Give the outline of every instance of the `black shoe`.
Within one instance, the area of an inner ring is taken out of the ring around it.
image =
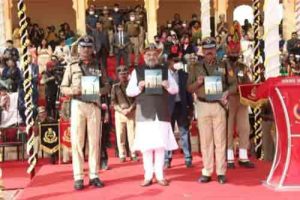
[[[98,178],[93,178],[95,179],[91,179],[89,182],[90,187],[91,185],[97,187],[97,188],[101,188],[104,187],[103,181],[102,183],[101,180]]]
[[[77,190],[82,190],[84,187],[83,180],[76,180],[74,183],[74,189]]]
[[[171,167],[171,163],[169,161],[165,161],[164,165],[164,169],[172,168]]]
[[[255,168],[255,167],[254,163],[253,163],[249,161],[239,161],[239,165],[242,167],[247,168]]]
[[[192,161],[190,160],[186,161],[185,162],[186,168],[191,168],[192,166]]]
[[[226,183],[226,179],[225,175],[218,175],[217,178],[218,178],[218,182],[221,184],[225,184]]]
[[[207,183],[211,181],[211,177],[210,176],[206,176],[202,175],[199,179],[198,182],[205,183]]]
[[[123,163],[126,161],[126,158],[120,158],[120,162]]]
[[[227,168],[230,169],[234,169],[235,167],[235,163],[231,162],[227,163]]]

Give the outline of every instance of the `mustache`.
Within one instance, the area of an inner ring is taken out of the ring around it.
[[[158,64],[158,60],[156,59],[145,59],[145,61],[146,65],[151,66],[156,66],[154,65]]]

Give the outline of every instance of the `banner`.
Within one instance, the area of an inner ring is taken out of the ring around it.
[[[239,88],[240,100],[242,104],[247,106],[256,107],[261,105],[267,102],[269,100],[266,98],[261,98],[261,97],[257,95],[257,91],[261,86],[261,84],[242,84],[244,85],[239,85]]]
[[[22,123],[22,119],[20,115],[19,116],[18,105],[18,92],[14,92],[16,93],[9,93],[9,106],[8,110],[6,110],[4,109],[1,114],[1,117],[0,128],[7,128],[14,125]]]
[[[70,121],[68,121],[60,120],[59,123],[60,140],[60,144],[68,149],[71,149],[71,142],[70,125]]]
[[[52,154],[58,151],[59,149],[59,130],[58,125],[57,123],[53,123],[45,124],[41,123],[43,124],[39,124],[39,129],[41,140],[41,149],[45,152],[51,154]]]

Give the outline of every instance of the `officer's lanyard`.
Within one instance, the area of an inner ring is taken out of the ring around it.
[[[207,76],[211,76],[210,75],[207,68],[206,67],[205,63],[203,63],[203,66]]]
[[[121,83],[120,85],[120,89],[122,93],[125,98],[126,102],[127,102],[130,108],[131,104],[126,94],[125,95],[125,91],[123,89]]]

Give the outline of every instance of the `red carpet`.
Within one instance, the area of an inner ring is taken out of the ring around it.
[[[27,161],[22,162],[20,161],[7,161],[5,162],[0,164],[0,166],[2,170],[2,177],[4,184],[4,186],[5,190],[9,190],[16,189],[24,188],[31,182],[30,177],[26,172],[26,170],[28,166]],[[42,160],[40,159],[36,167],[36,172],[38,172],[43,164],[48,162],[48,160]]]
[[[166,171],[166,176],[171,182],[170,187],[163,187],[156,184],[146,188],[139,187],[139,185],[143,179],[143,175],[142,162],[137,163],[127,162],[121,165],[116,158],[110,159],[110,164],[111,170],[100,172],[100,178],[105,182],[105,187],[100,189],[89,187],[82,191],[73,191],[72,169],[70,165],[47,165],[43,166],[31,183],[21,194],[19,199],[28,200],[38,200],[42,199],[65,200],[99,199],[104,200],[132,200],[151,199],[164,200],[168,199],[177,200],[183,199],[228,200],[250,200],[254,199],[259,200],[276,200],[287,199],[285,200],[299,199],[300,192],[276,192],[261,185],[261,181],[265,179],[271,164],[259,161],[255,162],[257,166],[254,170],[237,168],[238,169],[228,171],[228,183],[225,185],[221,185],[216,182],[214,176],[212,182],[207,184],[201,184],[197,182],[198,177],[200,174],[201,160],[199,156],[194,155],[194,167],[190,169],[186,169],[181,155],[176,155],[171,168]],[[85,178],[85,186],[89,179]]]

